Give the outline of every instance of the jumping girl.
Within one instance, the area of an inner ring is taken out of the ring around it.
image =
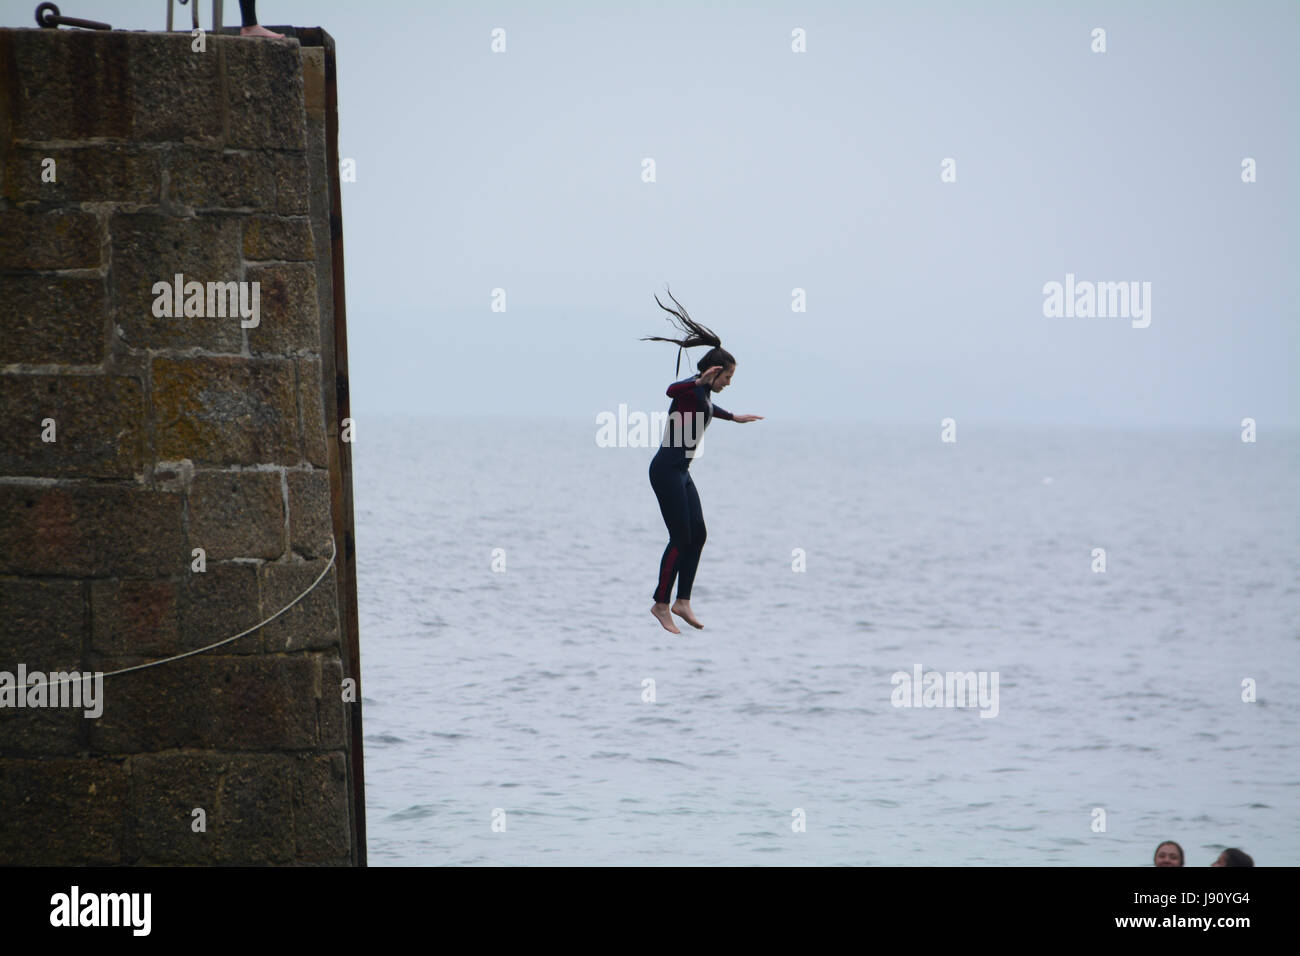
[[[697,345],[711,346],[697,364],[698,375],[670,384],[666,394],[672,399],[667,426],[660,448],[650,463],[649,477],[671,539],[662,555],[652,614],[668,632],[681,633],[671,617],[675,613],[697,629],[703,627],[690,608],[691,590],[706,532],[699,497],[688,470],[704,430],[713,417],[745,424],[764,418],[757,415],[735,415],[711,403],[710,392],[717,393],[731,383],[737,360],[723,348],[717,334],[692,320],[669,290],[668,294],[678,309],[667,308],[655,297],[657,304],[674,318],[668,320],[684,334],[681,339],[646,336],[641,339],[679,344],[678,372],[682,350]],[[670,608],[668,603],[675,578],[677,582],[677,598]]]

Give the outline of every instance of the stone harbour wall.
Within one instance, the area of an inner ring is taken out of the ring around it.
[[[338,422],[330,421],[334,323],[323,57],[297,42],[208,35],[200,52],[189,34],[0,29],[0,864],[353,864],[360,861],[348,687],[346,578],[329,563],[340,510],[337,442]],[[280,618],[221,648],[103,680],[100,715],[69,706],[18,706],[17,671],[104,673],[202,648],[265,620],[305,590],[329,567],[319,585]],[[175,275],[183,275],[178,312]]]

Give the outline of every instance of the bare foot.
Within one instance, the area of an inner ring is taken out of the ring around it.
[[[674,623],[667,603],[655,603],[650,610],[651,614],[658,620],[665,629],[673,633],[679,634],[681,633]]]
[[[246,37],[252,36],[279,39],[283,39],[284,35],[270,31],[260,25],[254,25],[241,27],[240,35]]]
[[[698,629],[703,629],[703,625],[696,619],[691,608],[688,600],[678,599],[673,605],[671,609],[672,613],[681,617],[694,627]]]

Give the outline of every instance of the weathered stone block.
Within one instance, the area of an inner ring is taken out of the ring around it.
[[[81,660],[85,633],[85,612],[81,582],[69,580],[6,579],[0,580],[0,669],[12,672],[16,663],[23,662],[32,670],[77,668]],[[0,726],[5,721],[0,711]]]
[[[320,749],[347,749],[346,732],[345,704],[343,700],[343,683],[344,677],[342,663],[336,656],[324,655],[319,657],[321,666],[321,693],[318,702],[318,723],[319,745]]]
[[[212,351],[238,353],[242,348],[243,339],[239,316],[214,317],[176,316],[172,297],[172,316],[156,317],[152,311],[158,295],[153,290],[155,283],[164,282],[173,287],[175,274],[183,274],[183,284],[193,281],[205,284],[204,307],[207,311],[206,282],[239,282],[241,229],[235,217],[202,217],[185,219],[151,214],[132,215],[120,213],[110,217],[114,266],[109,277],[113,316],[127,345],[133,348],[159,349],[200,347]],[[214,307],[221,297],[214,297]]]
[[[143,469],[144,396],[140,383],[131,378],[102,376],[0,375],[0,407],[5,408],[9,427],[0,432],[0,473],[12,475],[71,476],[94,478],[130,478]],[[51,426],[55,442],[43,440]]]
[[[177,651],[180,619],[176,585],[168,580],[132,580],[108,579],[91,582],[92,630],[92,647],[97,654],[112,657],[133,655],[154,656],[170,655]]]
[[[78,488],[46,488],[42,486],[0,484],[0,574],[115,576],[147,578],[177,574],[185,567],[181,531],[181,495],[113,485]]]
[[[170,663],[165,669],[150,669],[117,676],[107,681],[103,717],[89,722],[92,749],[101,752],[145,752],[183,748],[233,750],[301,750],[314,748],[317,736],[316,693],[318,675],[315,663],[307,657],[220,656],[214,652]]]
[[[184,568],[180,494],[119,486],[53,487],[0,484],[0,574],[162,577],[180,573]]]
[[[222,130],[221,89],[218,58],[210,41],[206,53],[191,52],[189,35],[37,30],[6,32],[0,42],[0,83],[13,113],[13,136],[21,140],[77,140],[101,137],[155,141],[218,140]]]
[[[325,413],[321,376],[321,362],[318,356],[304,356],[296,359],[298,374],[298,395],[302,424],[303,457],[313,465],[327,469],[329,462],[326,440]]]
[[[0,709],[0,758],[22,755],[42,756],[49,755],[73,755],[82,750],[82,725],[87,719],[84,715],[87,708],[61,707]],[[28,662],[29,672],[38,669],[39,663]],[[16,663],[6,662],[3,667],[16,669]],[[63,668],[65,673],[78,668]]]
[[[172,150],[167,165],[168,195],[175,202],[198,209],[217,208],[240,209],[271,209],[276,207],[276,170],[261,153],[228,152],[178,147]]]
[[[67,140],[97,137],[129,137],[132,121],[127,35],[119,33],[95,36],[77,31],[27,30],[0,34],[0,100],[4,101],[12,119],[12,133],[15,138],[33,140]]]
[[[56,862],[63,865],[120,863],[129,787],[128,774],[121,759],[58,759],[41,760],[5,759],[4,773],[0,773],[0,804],[6,811],[0,815],[0,865],[44,866]]]
[[[221,781],[230,764],[230,757],[184,754],[144,755],[133,757],[131,771],[132,783],[127,833],[128,863],[141,864],[212,863],[216,858],[220,836],[215,819],[219,814],[219,793]],[[195,809],[204,810],[206,832],[194,832]]]
[[[58,377],[41,375],[0,375],[0,408],[4,409],[6,427],[0,430],[0,474],[19,475],[51,475],[61,473],[65,449],[57,443],[42,440],[52,420],[56,426],[60,417]]]
[[[222,89],[219,56],[214,47],[214,37],[207,36],[204,52],[192,50],[192,39],[187,30],[181,37],[164,33],[134,35],[129,57],[132,125],[131,139],[152,141],[218,143],[222,136],[221,93]]]
[[[85,626],[85,605],[82,582],[0,579],[0,668],[17,678],[20,664],[24,666],[28,685],[36,674],[38,683],[46,684],[46,694],[51,702],[75,689],[70,684],[51,675],[81,671]],[[37,755],[72,754],[81,749],[82,724],[89,703],[84,707],[7,707],[0,709],[0,755],[27,754]]]
[[[329,159],[327,125],[323,116],[309,120],[307,158],[311,179],[309,202],[312,217],[317,229],[318,254],[322,251],[321,244],[323,239],[324,253],[328,260],[330,253],[329,227],[331,212],[330,188],[333,175],[341,176],[344,171],[331,165]]]
[[[304,104],[309,120],[316,118],[324,120],[327,103],[325,50],[321,47],[301,47],[301,53],[303,80]]]
[[[228,144],[234,147],[305,150],[305,114],[300,52],[296,44],[274,43],[242,38],[221,38],[220,46],[225,60],[229,122]]]
[[[160,358],[153,361],[155,444],[159,458],[177,460],[190,457],[198,465],[257,464],[297,464],[301,457],[297,436],[297,415],[291,362],[217,357],[179,360]]]
[[[201,748],[217,736],[220,720],[214,706],[216,691],[210,682],[223,678],[222,668],[230,658],[195,657],[173,662],[161,667],[126,673],[106,680],[103,716],[90,723],[90,747],[95,752],[122,753],[140,753],[186,747]]]
[[[330,480],[328,471],[319,470],[315,471],[287,471],[289,508],[290,546],[292,550],[307,558],[326,557],[330,554],[330,542],[333,531]]]
[[[4,173],[4,196],[14,202],[38,201],[53,204],[88,202],[117,202],[147,205],[160,203],[159,150],[130,145],[98,144],[84,147],[19,146],[9,154]],[[46,160],[53,160],[52,167]]]
[[[184,580],[181,590],[181,650],[191,650],[224,640],[260,622],[258,567],[254,564],[236,563],[217,564],[209,563],[205,572],[190,572]],[[219,649],[221,654],[260,654],[263,647],[262,630],[257,630]]]
[[[311,182],[305,153],[297,152],[276,153],[273,158],[276,195],[276,212],[287,215],[305,215],[309,213],[309,207]]]
[[[4,335],[0,337],[0,365],[17,363],[36,364],[96,364],[103,361],[107,345],[106,331],[107,303],[105,280],[99,277],[87,278],[45,275],[0,275],[0,302],[4,303]]]
[[[133,758],[132,824],[129,829],[132,863],[216,863],[255,865],[293,862],[293,792],[298,758],[276,755],[157,754]],[[193,832],[194,809],[205,810],[206,833]]]
[[[90,530],[79,523],[77,496],[70,488],[0,484],[0,573],[19,574],[93,574],[95,565],[95,542]]]
[[[310,221],[304,218],[250,217],[244,222],[243,255],[246,260],[278,260],[300,262],[314,261],[315,251]]]
[[[79,527],[92,541],[94,562],[92,572],[95,576],[146,577],[165,577],[182,573],[186,567],[188,555],[184,548],[181,495],[174,493],[127,487],[89,487],[76,490],[75,519]]]
[[[285,521],[284,494],[280,472],[252,471],[205,471],[196,474],[191,485],[189,503],[191,546],[204,548],[209,559],[250,558],[276,559],[285,552]]]
[[[340,642],[336,582],[336,569],[332,569],[310,593],[278,618],[262,628],[266,650],[273,651],[337,648]],[[310,586],[326,567],[327,559],[303,563],[270,563],[260,567],[262,618],[268,617],[281,609]]]
[[[247,281],[260,281],[260,325],[247,330],[250,352],[255,355],[318,352],[320,347],[319,311],[316,295],[316,274],[314,265],[303,263],[266,266],[248,266],[245,273]]]
[[[293,791],[296,855],[298,862],[346,862],[349,851],[347,779],[344,756],[339,752],[298,761],[295,769]]]
[[[58,445],[62,446],[61,467],[57,473],[87,478],[130,478],[143,471],[145,412],[142,383],[133,378],[116,376],[61,376],[59,382]]]
[[[317,693],[319,674],[316,662],[305,656],[238,658],[232,672],[227,671],[224,684],[218,684],[223,730],[222,740],[229,740],[240,749],[257,750],[313,749],[317,740],[317,718],[313,704]]]
[[[74,210],[33,210],[12,208],[0,210],[0,269],[27,270],[46,270],[80,268],[98,268],[101,263],[101,227],[96,214]]]
[[[293,770],[297,761],[291,757],[268,755],[243,757],[232,760],[228,771],[222,779],[216,823],[218,830],[218,862],[244,865],[291,862],[294,854]]]

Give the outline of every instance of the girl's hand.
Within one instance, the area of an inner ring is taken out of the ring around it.
[[[738,423],[746,423],[764,419],[764,416],[748,414],[743,415],[737,414],[733,416],[733,420]]]
[[[696,381],[699,384],[711,384],[716,375],[722,371],[723,366],[714,366],[699,375]]]

